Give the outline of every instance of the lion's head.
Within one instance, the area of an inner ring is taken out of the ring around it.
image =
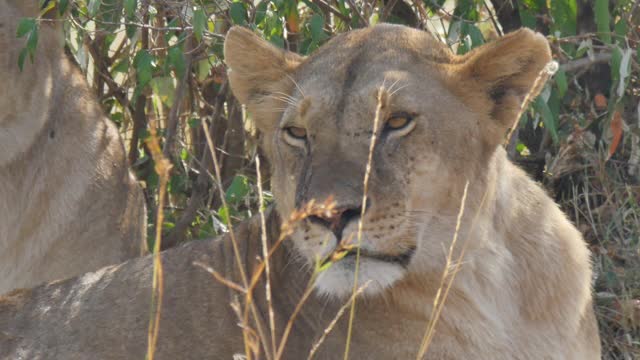
[[[229,78],[234,93],[247,107],[262,135],[262,145],[272,165],[272,186],[279,212],[285,216],[312,199],[321,201],[332,196],[336,203],[335,216],[309,218],[291,237],[297,252],[311,264],[334,250],[340,241],[355,243],[359,219],[364,213],[359,276],[359,284],[371,280],[367,293],[378,293],[401,280],[442,268],[446,251],[453,235],[462,195],[467,179],[475,179],[469,190],[469,206],[477,205],[488,182],[486,170],[512,124],[527,93],[531,90],[538,75],[551,58],[546,38],[527,30],[520,30],[462,56],[455,55],[444,45],[425,32],[395,25],[380,25],[337,36],[307,58],[276,48],[248,30],[236,27],[229,31],[225,45],[225,57],[230,69]],[[356,257],[348,255],[319,276],[317,287],[323,293],[342,296],[352,291]],[[373,150],[366,204],[363,205],[364,179],[373,130],[377,136]],[[378,128],[372,129],[377,116]]]

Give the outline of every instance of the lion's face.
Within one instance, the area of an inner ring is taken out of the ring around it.
[[[426,33],[398,26],[383,25],[338,36],[307,59],[275,49],[246,30],[233,29],[229,34],[225,48],[226,59],[231,69],[230,79],[235,95],[247,105],[263,135],[263,146],[272,165],[272,186],[279,212],[286,216],[313,199],[321,202],[328,198],[334,198],[336,211],[330,216],[307,218],[291,236],[294,246],[309,264],[317,263],[341,246],[361,244],[358,284],[369,282],[366,293],[378,293],[411,274],[418,274],[442,268],[454,230],[461,197],[467,178],[482,178],[482,172],[513,118],[519,104],[548,58],[548,48],[544,39],[529,32],[519,32],[500,41],[521,51],[532,44],[544,50],[536,61],[531,49],[488,75],[483,68],[494,64],[496,55],[504,56],[505,48],[474,52],[466,57],[457,57]],[[351,251],[321,274],[316,287],[324,293],[342,296],[351,293],[355,274],[355,251]],[[367,172],[367,204],[362,203]],[[358,239],[358,223],[362,221],[362,233]],[[366,170],[371,151],[371,170]],[[373,132],[377,138],[371,149]]]

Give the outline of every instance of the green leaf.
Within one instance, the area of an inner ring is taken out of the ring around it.
[[[156,77],[150,80],[149,82],[154,93],[162,102],[165,106],[170,107],[173,105],[174,99],[175,87],[174,78],[167,76],[163,77]]]
[[[597,27],[598,36],[603,42],[607,44],[611,44],[610,25],[609,0],[595,0],[594,11],[595,19]]]
[[[37,25],[36,20],[33,18],[22,18],[19,22],[17,27],[16,34],[17,37],[20,38],[32,32],[36,29]]]
[[[327,36],[324,31],[324,18],[318,14],[314,14],[309,21],[309,28],[311,36],[313,42],[319,43],[326,39]]]
[[[627,34],[628,30],[628,28],[627,21],[623,18],[621,18],[615,23],[614,27],[614,31],[617,36],[621,39],[624,39]]]
[[[193,20],[193,30],[196,37],[198,41],[202,40],[203,33],[205,29],[207,20],[206,14],[205,14],[203,9],[198,9],[194,11]]]
[[[560,98],[564,97],[568,89],[568,85],[565,71],[563,70],[558,70],[558,71],[555,75],[555,79],[558,91],[558,94]]]
[[[26,49],[30,59],[32,63],[33,62],[35,53],[36,51],[38,40],[38,35],[37,26],[35,30],[31,32],[30,32],[28,37],[27,39],[27,43],[25,49]]]
[[[180,157],[183,161],[187,161],[189,158],[189,153],[186,148],[182,148],[180,152]]]
[[[550,108],[541,96],[538,96],[533,103],[533,107],[535,111],[539,113],[543,120],[545,128],[549,131],[553,141],[556,145],[559,141],[557,123]]]
[[[576,34],[577,22],[577,7],[576,0],[554,0],[549,2],[551,7],[550,9],[550,13],[553,19],[552,31],[558,31],[564,36]]]
[[[445,2],[445,0],[424,0],[425,6],[433,13],[437,13],[441,8],[442,10],[443,5]]]
[[[467,23],[463,25],[463,32],[465,32],[470,37],[471,41],[471,48],[474,48],[485,43],[484,38],[480,29],[473,24],[469,23]]]
[[[170,48],[168,52],[168,57],[167,61],[175,70],[178,78],[183,78],[186,70],[186,62],[184,54],[180,47],[175,46]]]
[[[284,38],[278,35],[276,35],[269,38],[269,42],[276,46],[276,47],[283,48],[284,48],[285,43]]]
[[[28,53],[28,50],[25,46],[20,52],[18,59],[18,64],[20,71],[23,71],[24,64],[26,57]]]
[[[218,211],[218,214],[224,224],[228,226],[230,223],[230,219],[229,208],[227,207],[222,206]]]
[[[520,0],[522,1],[518,1],[518,3],[533,11],[540,12],[546,9],[546,1],[548,0]]]
[[[456,6],[454,10],[454,17],[465,19],[463,20],[478,21],[479,19],[479,14],[477,5],[475,0],[456,0]]]
[[[201,122],[199,118],[190,118],[187,122],[190,128],[196,128],[200,126],[201,124]]]
[[[229,14],[234,24],[241,25],[246,25],[247,23],[246,16],[247,18],[246,10],[242,2],[235,2],[230,5],[229,12]]]
[[[230,203],[236,203],[241,202],[248,193],[250,189],[249,184],[248,178],[242,175],[238,175],[234,177],[234,178],[231,184],[227,190],[225,196],[226,200]]]
[[[520,19],[522,26],[527,27],[531,29],[536,29],[536,12],[531,10],[530,8],[525,6],[524,2],[518,2],[518,11]]]
[[[624,52],[622,57],[620,61],[619,70],[619,80],[617,88],[617,94],[620,99],[624,96],[624,92],[626,87],[627,79],[629,77],[630,73],[631,57],[633,52],[631,48],[627,48]]]
[[[112,73],[127,73],[129,69],[130,64],[129,62],[129,58],[126,58],[126,57],[116,63],[112,68]]]
[[[198,61],[195,67],[197,79],[200,81],[202,81],[206,79],[213,65],[213,60],[209,58]]]
[[[140,86],[144,86],[151,80],[153,75],[154,65],[155,58],[146,50],[139,50],[136,55],[134,59],[134,65],[136,69],[137,77],[138,82]]]
[[[63,15],[66,11],[68,7],[68,0],[59,0],[58,3],[58,13],[61,15]]]
[[[87,7],[88,14],[90,17],[94,17],[97,14],[101,4],[101,0],[90,0]]]
[[[40,14],[40,18],[44,16],[56,6],[56,1],[50,1],[43,4],[41,4]]]
[[[255,17],[254,21],[256,25],[262,23],[265,18],[267,13],[267,9],[269,2],[269,0],[262,0],[256,7],[255,13]]]
[[[615,86],[618,82],[620,78],[620,66],[623,55],[622,49],[618,46],[613,46],[611,53],[610,70],[611,68],[611,79],[612,79],[611,83]]]
[[[591,39],[587,39],[580,42],[580,44],[577,50],[576,51],[575,58],[579,58],[583,56],[586,53],[592,53],[593,51],[593,45]]]
[[[125,13],[128,17],[133,16],[135,15],[135,11],[137,7],[137,0],[124,0],[124,7]]]
[[[137,30],[137,27],[134,25],[125,25],[126,33],[128,39],[132,39],[134,36]]]

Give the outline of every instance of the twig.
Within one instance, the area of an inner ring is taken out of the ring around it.
[[[179,80],[174,97],[174,101],[169,112],[166,128],[165,139],[163,154],[166,157],[170,158],[174,147],[177,129],[179,122],[179,113],[183,98],[185,93],[185,89],[189,86],[189,78],[191,75],[191,71],[192,57],[189,53],[189,42],[185,42],[185,47],[185,67],[183,76]]]
[[[389,16],[391,12],[395,6],[398,0],[389,0],[385,5],[382,11],[381,17],[380,18],[380,22],[384,22]]]
[[[605,63],[610,61],[612,57],[611,53],[599,52],[601,53],[597,53],[592,57],[586,57],[569,61],[565,63],[560,65],[560,70],[567,72],[577,71],[582,69],[587,68],[599,63]]]
[[[352,13],[355,12],[359,20],[359,25],[363,27],[369,26],[368,25],[368,20],[364,18],[360,11],[359,7],[356,4],[354,0],[347,0],[348,3],[351,9]]]
[[[341,19],[345,24],[349,24],[350,23],[350,19],[346,16],[342,14],[339,10],[332,6],[330,4],[323,0],[312,0],[312,3],[316,4],[324,10],[330,12],[335,16]]]
[[[501,28],[500,27],[495,19],[495,16],[488,5],[486,1],[487,0],[483,0],[483,4],[485,8],[489,15],[489,17],[497,33],[501,36],[503,36],[504,35]]]

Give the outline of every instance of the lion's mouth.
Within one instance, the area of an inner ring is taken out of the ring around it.
[[[399,265],[405,268],[408,266],[415,252],[415,248],[413,247],[403,253],[396,255],[391,255],[374,252],[360,248],[360,258],[368,258],[376,260]],[[336,251],[323,262],[323,265],[330,262],[336,262],[348,258],[356,258],[358,251],[356,247],[353,247]]]

